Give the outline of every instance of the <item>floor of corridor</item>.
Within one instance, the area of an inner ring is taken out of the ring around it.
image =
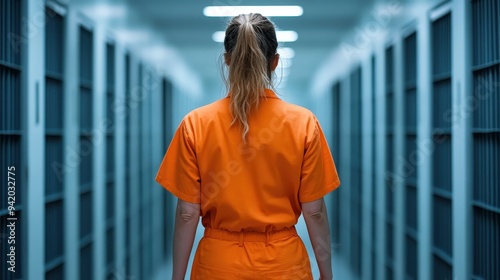
[[[301,217],[296,227],[299,235],[304,242],[308,251],[310,259],[313,272],[313,277],[315,280],[319,279],[319,272],[315,260],[311,244],[308,236],[307,231],[304,220]],[[354,279],[351,273],[347,268],[348,264],[340,258],[336,257],[335,258],[335,254],[332,259],[334,276],[334,279]],[[203,234],[203,228],[200,222],[196,235],[195,242],[193,246],[193,252],[191,255],[190,260],[185,279],[189,279],[190,275],[192,261],[194,256],[194,248],[196,248],[200,239],[202,238]],[[156,275],[153,280],[164,280],[169,278],[171,274],[171,262],[170,262],[162,268]]]

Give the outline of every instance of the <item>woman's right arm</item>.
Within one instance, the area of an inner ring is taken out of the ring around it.
[[[320,273],[320,280],[328,280],[333,279],[331,260],[331,247],[329,225],[327,214],[326,206],[323,198],[314,201],[305,203],[302,203],[302,211],[314,252]]]

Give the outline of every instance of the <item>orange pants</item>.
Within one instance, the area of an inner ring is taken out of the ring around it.
[[[204,236],[199,243],[192,267],[191,279],[216,280],[250,279],[289,280],[313,280],[308,254],[302,241],[296,232],[295,227],[269,233],[247,232],[232,232],[206,228]]]

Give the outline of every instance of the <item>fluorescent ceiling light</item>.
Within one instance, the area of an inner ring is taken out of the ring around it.
[[[219,43],[224,42],[225,35],[225,31],[217,31],[213,33],[212,37],[213,41],[217,42]]]
[[[293,31],[277,31],[276,33],[278,42],[293,42],[297,40],[298,36],[297,32]],[[215,42],[224,42],[225,35],[225,31],[218,31],[213,33],[212,38]]]
[[[301,16],[303,13],[303,8],[300,6],[208,6],[203,9],[203,14],[208,17],[229,17],[236,16],[242,14],[255,13],[259,13],[265,16],[279,16],[284,17]]]
[[[298,35],[297,32],[293,31],[278,31],[276,32],[277,36],[277,41],[280,42],[294,42],[298,39]]]

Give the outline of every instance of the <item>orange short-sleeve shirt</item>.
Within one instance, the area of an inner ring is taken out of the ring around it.
[[[248,119],[250,130],[244,144],[239,124],[231,125],[232,119],[229,108],[229,97],[199,108],[187,114],[180,124],[163,159],[156,178],[157,182],[177,197],[188,202],[201,204],[202,223],[206,227],[232,231],[255,231],[262,232],[281,229],[295,225],[301,213],[300,202],[309,202],[319,199],[340,185],[339,178],[324,135],[319,123],[313,113],[306,109],[283,101],[271,90],[265,90],[265,97],[261,98],[258,108],[251,112]]]

